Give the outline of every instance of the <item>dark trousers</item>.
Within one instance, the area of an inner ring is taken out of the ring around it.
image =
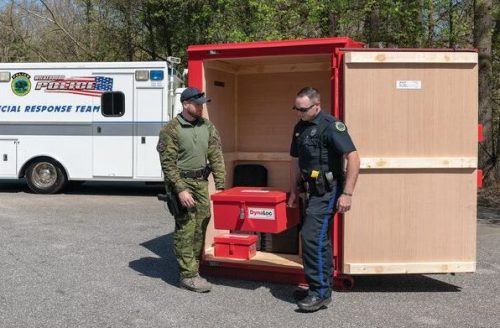
[[[301,236],[302,240],[303,263],[306,279],[309,285],[309,293],[322,298],[330,297],[333,281],[333,261],[331,237],[330,231],[337,200],[339,192],[334,185],[331,192],[327,192],[321,196],[311,194],[306,209],[305,217],[302,224]]]

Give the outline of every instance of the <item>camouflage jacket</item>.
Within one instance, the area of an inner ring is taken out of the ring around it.
[[[163,172],[165,177],[165,181],[173,186],[174,190],[178,193],[187,189],[187,187],[180,175],[180,171],[189,171],[201,169],[208,163],[211,163],[216,189],[224,189],[225,183],[225,168],[220,137],[214,125],[208,120],[204,118],[200,118],[195,125],[187,121],[180,115],[178,115],[161,129],[157,147]]]

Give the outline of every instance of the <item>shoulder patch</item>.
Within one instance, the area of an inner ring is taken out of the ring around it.
[[[165,143],[160,139],[158,142],[156,149],[157,149],[157,152],[162,153],[165,151],[166,147]]]
[[[345,124],[339,121],[337,121],[336,123],[335,121],[335,126],[336,130],[340,132],[344,132],[346,131],[346,127]]]

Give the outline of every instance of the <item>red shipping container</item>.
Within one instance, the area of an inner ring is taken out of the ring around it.
[[[244,259],[249,259],[256,254],[256,247],[257,235],[227,234],[214,237],[215,247],[214,257],[222,257]]]
[[[214,225],[216,229],[223,229],[254,232],[259,232],[278,233],[296,225],[299,223],[299,212],[298,208],[288,208],[286,205],[286,192],[260,187],[235,187],[216,194],[212,194],[211,198],[214,204]]]

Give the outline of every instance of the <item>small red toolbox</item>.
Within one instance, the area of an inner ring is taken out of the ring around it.
[[[286,205],[286,192],[260,187],[235,187],[212,195],[214,214],[214,225],[216,229],[223,229],[254,232],[278,233],[296,225],[299,223],[299,212],[298,208],[288,208]]]
[[[249,259],[256,254],[256,247],[257,235],[232,234],[225,234],[214,237],[215,247],[214,257],[222,257],[244,259]]]

